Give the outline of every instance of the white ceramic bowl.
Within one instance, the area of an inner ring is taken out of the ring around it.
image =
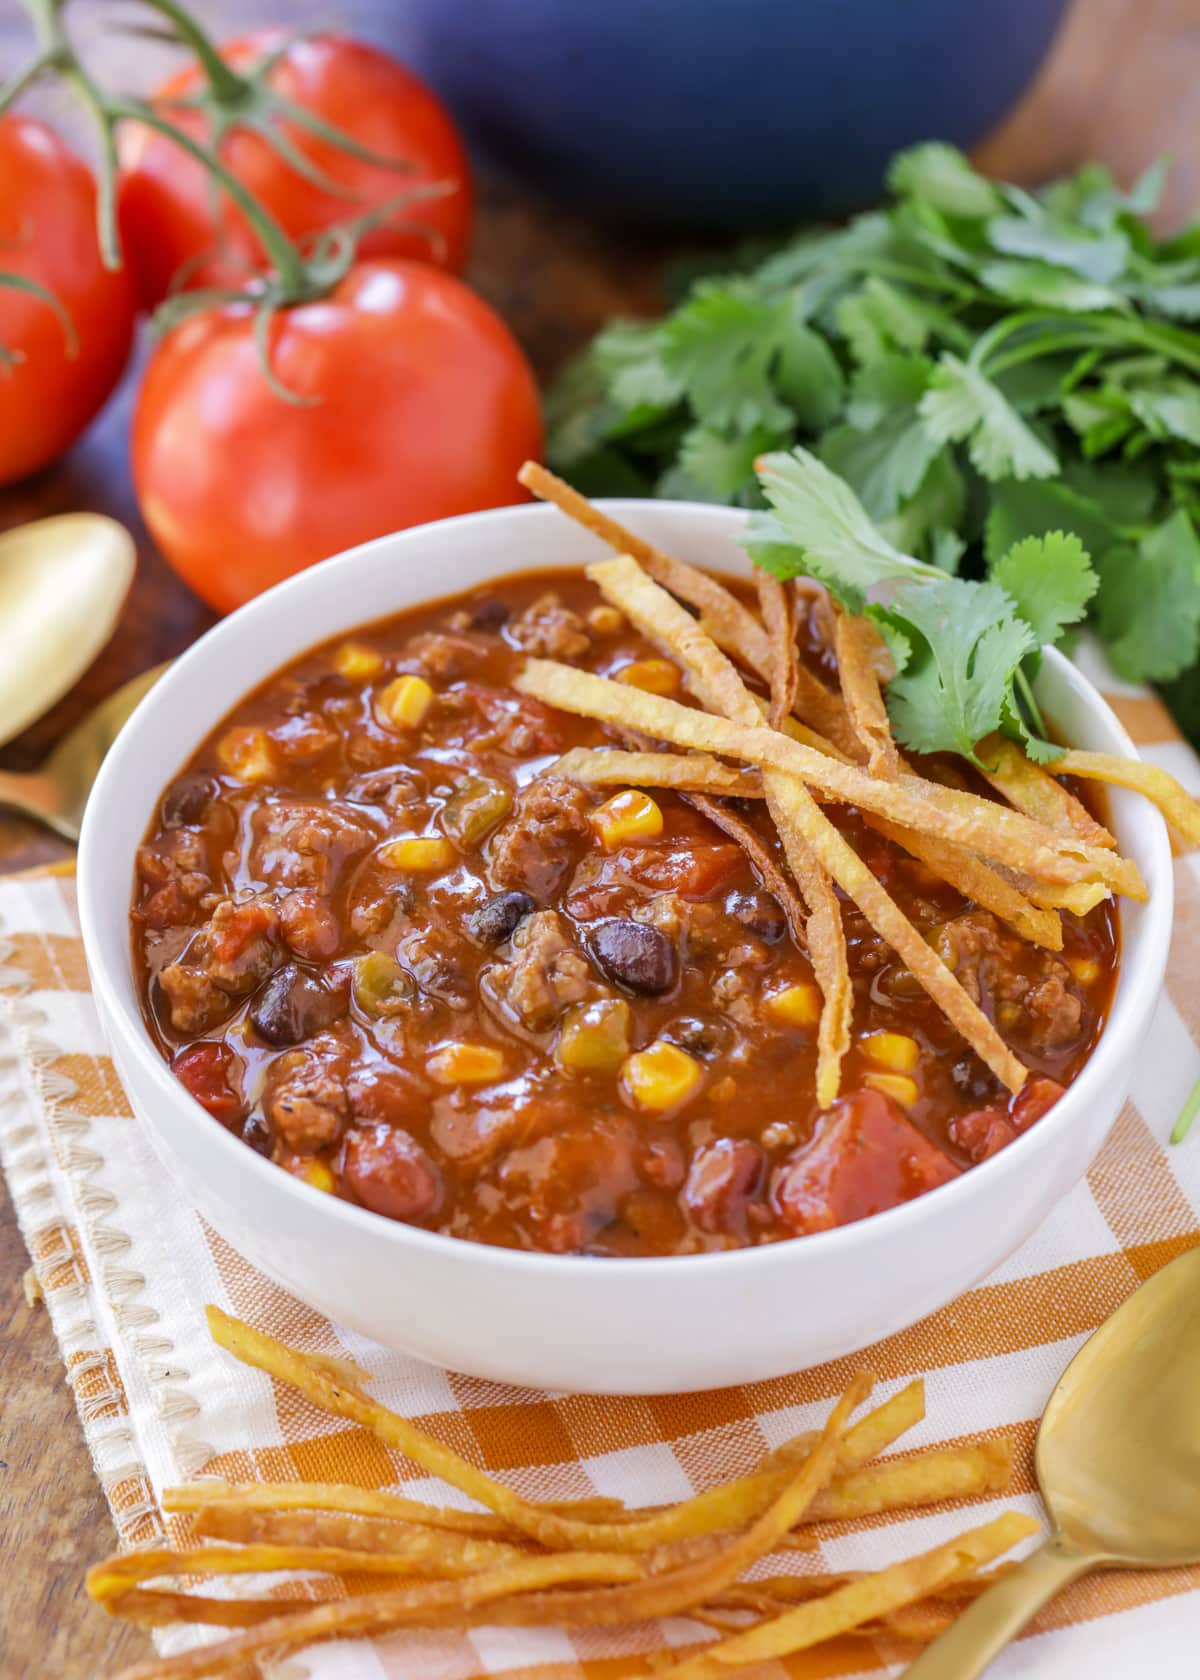
[[[524,506],[457,518],[380,539],[298,575],[218,624],[173,666],[139,708],[108,755],[88,806],[79,856],[80,911],[97,1004],[129,1099],[195,1206],[225,1238],[270,1276],[329,1317],[385,1344],[471,1375],[554,1389],[620,1393],[683,1391],[769,1377],[854,1351],[919,1319],[975,1283],[1021,1243],[1088,1168],[1118,1113],[1163,978],[1172,914],[1171,855],[1162,819],[1145,801],[1115,792],[1111,816],[1123,850],[1137,861],[1152,891],[1148,906],[1121,904],[1122,967],[1110,1022],[1083,1073],[1047,1117],[1001,1154],[914,1202],[845,1228],[739,1252],[661,1259],[593,1259],[531,1254],[455,1240],[396,1223],[322,1193],[267,1162],[212,1120],[172,1077],[142,1023],[133,974],[128,919],[133,861],[158,797],[197,743],[244,694],[300,652],[347,628],[512,571],[588,562],[600,546],[549,506]],[[744,515],[706,505],[614,502],[613,513],[665,548],[720,571],[748,570],[738,539]],[[1038,697],[1070,741],[1087,749],[1133,753],[1131,742],[1098,694],[1065,660],[1052,653],[1044,662]]]

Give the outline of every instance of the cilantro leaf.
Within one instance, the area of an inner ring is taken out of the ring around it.
[[[885,355],[860,371],[853,382],[846,424],[828,431],[820,447],[820,456],[831,469],[850,484],[874,520],[885,521],[917,491],[932,461],[942,449],[921,421],[917,405],[929,382],[932,364],[921,358]]]
[[[719,502],[758,502],[759,498],[754,468],[758,456],[780,444],[779,434],[759,427],[748,433],[730,436],[702,424],[689,429],[680,442],[678,462],[657,485],[657,495]]]
[[[932,436],[940,442],[969,441],[969,457],[983,477],[994,480],[1012,477],[1020,479],[1049,477],[1059,470],[1056,455],[1039,439],[999,390],[980,370],[946,351],[939,360],[930,388],[921,400],[919,411]]]
[[[1193,445],[1200,445],[1200,393],[1194,385],[1175,380],[1164,382],[1156,386],[1130,390],[1128,398],[1132,412],[1156,438],[1173,437]]]
[[[842,298],[836,308],[837,323],[854,359],[863,366],[869,366],[896,351],[920,352],[933,334],[956,337],[962,332],[945,311],[877,276],[870,276],[859,289]]]
[[[1097,619],[1117,672],[1129,680],[1165,681],[1176,677],[1195,662],[1200,634],[1200,542],[1187,512],[1180,509],[1145,535],[1137,546],[1113,550],[1099,560],[1100,586],[1096,601]]]
[[[759,464],[760,485],[775,518],[753,521],[747,547],[753,558],[780,576],[808,574],[825,584],[849,611],[861,613],[868,591],[885,580],[911,577],[914,571],[933,571],[899,552],[882,536],[849,486],[806,449],[798,448],[789,454],[770,454]],[[790,559],[778,552],[785,547],[791,550]],[[795,570],[781,572],[778,567],[791,564]]]
[[[979,279],[988,289],[1011,301],[1045,308],[1084,313],[1094,310],[1119,309],[1125,304],[1122,293],[1109,286],[1081,278],[1043,261],[1000,258],[983,265],[979,272]]]
[[[923,200],[946,215],[980,219],[996,214],[1001,205],[1001,199],[994,186],[974,171],[964,154],[952,146],[939,142],[924,142],[896,155],[888,169],[888,184],[899,197]]]
[[[701,282],[681,309],[661,328],[664,366],[686,394],[693,411],[715,428],[748,430],[757,425],[786,426],[790,416],[774,392],[770,375],[777,308],[758,297],[745,282]]]
[[[977,741],[1000,726],[1015,673],[1023,657],[1035,649],[1034,635],[1026,623],[1013,615],[1013,603],[999,584],[940,576],[937,581],[909,582],[896,590],[887,615],[913,642],[913,654],[905,670],[891,680],[887,693],[888,710],[898,739],[917,753],[951,749],[973,759]]]
[[[682,382],[666,368],[662,355],[663,337],[660,324],[629,321],[614,321],[597,338],[592,348],[595,369],[606,382],[608,395],[621,410],[632,410],[647,405],[656,408],[670,407],[681,397],[683,390]]]
[[[1015,603],[1018,614],[1032,628],[1038,645],[1055,645],[1066,627],[1082,619],[1099,582],[1079,537],[1056,530],[1042,537],[1030,536],[1014,544],[994,565],[991,576]]]
[[[997,217],[987,225],[988,238],[994,249],[1004,255],[1037,259],[1057,267],[1068,269],[1088,280],[1103,284],[1114,281],[1124,273],[1130,254],[1129,239],[1122,233],[1099,234],[1042,212],[1034,215]]]
[[[989,565],[994,567],[1013,545],[1028,537],[1038,537],[1055,530],[1073,533],[1090,555],[1094,556],[1112,546],[1119,538],[1113,521],[1099,503],[1062,482],[1039,480],[1009,480],[995,486],[984,532],[984,553]]]

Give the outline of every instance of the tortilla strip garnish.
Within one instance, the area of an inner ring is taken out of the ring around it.
[[[869,773],[882,779],[895,780],[901,772],[901,761],[894,742],[883,696],[872,658],[872,630],[866,621],[838,610],[835,617],[835,649],[842,690],[850,720],[865,755]]]
[[[1028,1071],[1004,1043],[994,1027],[834,825],[827,820],[800,779],[766,767],[763,778],[769,807],[781,834],[793,873],[809,866],[807,853],[813,854],[825,872],[855,902],[879,935],[895,950],[941,1010],[991,1070],[1012,1091],[1020,1091]],[[769,736],[797,753],[808,750],[766,726],[756,702],[729,661],[688,614],[626,555],[588,567],[588,574],[609,601],[618,606],[643,633],[666,647],[688,672],[693,689],[704,703],[714,705],[748,725],[750,737]],[[840,958],[822,1009],[817,1087],[818,1103],[828,1107],[830,1084],[836,1092],[837,1070],[848,1043],[852,996],[840,914],[834,901]],[[819,986],[826,987],[810,917],[808,946]],[[801,890],[808,900],[804,879],[798,877]],[[826,1036],[826,1017],[834,1016]]]
[[[799,949],[806,949],[807,942],[805,910],[792,886],[767,847],[752,826],[719,802],[700,792],[684,792],[683,797],[708,820],[736,842],[746,855],[761,884],[778,902],[784,912],[793,941]]]
[[[538,498],[549,502],[616,551],[632,555],[650,576],[701,613],[711,639],[757,674],[766,678],[772,662],[768,635],[761,624],[736,596],[710,575],[664,552],[610,518],[557,476],[535,462],[525,462],[518,475],[519,481]],[[800,662],[796,662],[797,710],[803,720],[813,725],[845,751],[852,752],[855,739],[840,698]]]
[[[806,788],[795,778],[769,768],[763,774],[764,793],[790,867],[809,912],[805,941],[823,1002],[818,1028],[817,1100],[827,1108],[838,1095],[841,1062],[849,1048],[853,994],[841,914],[826,863],[814,857],[807,828],[823,820]],[[734,668],[706,632],[662,587],[647,576],[631,556],[624,555],[587,567],[587,574],[611,603],[617,605],[643,633],[683,663],[699,699],[749,728],[772,734],[758,704]]]
[[[771,698],[769,718],[772,727],[778,729],[794,709],[798,683],[798,652],[796,643],[795,594],[787,586],[770,574],[758,567],[755,578],[761,613],[768,635],[770,655],[768,673]]]
[[[979,741],[976,751],[982,772],[990,784],[1017,809],[1057,831],[1074,835],[1092,845],[1110,848],[1116,848],[1115,838],[1055,776],[1066,771],[1062,759],[1055,760],[1053,773],[1029,759],[1016,742],[998,734],[992,734]]]
[[[937,1592],[941,1588],[975,1571],[1039,1529],[1036,1520],[1016,1512],[1009,1512],[919,1556],[860,1579],[717,1644],[665,1671],[671,1680],[715,1680],[735,1667],[782,1657],[824,1641]]]
[[[526,461],[517,475],[520,483],[540,499],[549,502],[616,551],[632,555],[651,576],[703,614],[711,637],[761,675],[770,669],[769,637],[761,624],[739,600],[712,577],[676,559],[620,525],[565,482],[536,462]]]
[[[968,899],[996,915],[1027,940],[1051,950],[1062,949],[1062,924],[1054,909],[1044,907],[968,849],[889,821],[873,813],[864,813],[868,824],[923,864]],[[585,784],[670,788],[684,795],[699,794],[722,798],[765,798],[761,777],[756,772],[731,769],[709,755],[577,748],[568,750],[551,768],[551,772]],[[1075,892],[1097,893],[1100,900],[1108,896],[1107,889],[1075,888]]]
[[[690,749],[720,754],[762,767],[780,769],[842,802],[851,803],[970,848],[1054,884],[1099,880],[1132,898],[1145,901],[1148,892],[1133,862],[1052,831],[1015,811],[974,795],[903,776],[897,783],[879,783],[857,768],[799,742],[786,733],[747,727],[557,662],[530,658],[514,681],[514,688],[558,709],[639,732]]]
[[[1166,770],[1137,758],[1068,749],[1055,763],[1055,771],[1134,790],[1153,803],[1190,846],[1200,844],[1200,803]]]
[[[225,1502],[201,1508],[194,1521],[194,1533],[210,1540],[235,1541],[248,1546],[298,1548],[340,1548],[363,1553],[391,1553],[409,1560],[409,1572],[416,1576],[458,1576],[481,1572],[528,1555],[509,1542],[454,1534],[447,1530],[378,1517],[367,1517],[341,1512],[247,1510]],[[520,1538],[515,1531],[510,1531],[511,1538]]]

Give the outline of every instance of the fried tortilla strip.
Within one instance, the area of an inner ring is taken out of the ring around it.
[[[759,771],[727,766],[706,754],[681,754],[601,748],[572,748],[548,769],[548,774],[559,775],[589,785],[621,784],[634,787],[656,787],[708,794],[716,798],[760,798],[765,796]]]
[[[295,1570],[445,1577],[473,1574],[508,1565],[526,1555],[500,1542],[459,1538],[458,1547],[451,1547],[451,1535],[421,1529],[411,1541],[396,1540],[395,1550],[387,1551],[318,1544],[202,1544],[177,1550],[169,1548],[144,1548],[112,1555],[87,1571],[86,1584],[89,1595],[99,1602],[117,1596],[139,1581],[186,1575],[260,1573]]]
[[[702,614],[707,630],[717,644],[764,678],[770,671],[769,636],[755,617],[732,593],[710,575],[663,552],[610,518],[557,476],[535,462],[526,462],[517,479],[538,498],[549,502],[616,551],[632,555],[651,577]],[[828,689],[806,666],[798,662],[796,708],[801,717],[836,742],[842,751],[853,753],[855,739],[840,697]]]
[[[134,1587],[115,1598],[102,1601],[102,1608],[113,1617],[146,1627],[169,1626],[180,1622],[243,1628],[311,1608],[312,1599],[287,1600],[273,1597],[220,1598],[155,1588]]]
[[[682,797],[712,823],[737,843],[750,862],[762,886],[777,900],[786,918],[793,942],[802,950],[807,948],[806,921],[805,909],[791,883],[784,874],[769,849],[749,823],[718,801],[698,792],[685,792]]]
[[[1020,1091],[1027,1070],[1006,1046],[994,1027],[836,828],[820,811],[806,788],[797,778],[766,769],[763,777],[769,806],[781,834],[792,870],[808,900],[803,874],[815,856],[823,873],[852,898],[876,930],[901,957],[952,1024],[1010,1090]],[[753,699],[734,668],[694,621],[626,556],[589,567],[588,574],[641,631],[667,647],[684,666],[700,699],[732,715],[752,731],[793,747],[793,743],[767,728]],[[852,997],[841,919],[835,903],[836,937],[824,951],[814,937],[818,916],[809,916],[808,943],[818,984],[830,986],[820,1020],[817,1101],[827,1107],[836,1091],[840,1059],[849,1045],[849,1022]]]
[[[927,866],[937,876],[980,907],[990,911],[1030,942],[1055,952],[1063,948],[1062,922],[1054,909],[1044,907],[972,852],[937,837],[892,823],[876,814],[865,814],[870,826]],[[1099,887],[1100,895],[1108,897],[1107,888]]]
[[[1068,885],[1046,883],[1022,871],[997,865],[996,872],[1034,905],[1042,909],[1057,911],[1068,911],[1078,916],[1084,916],[1097,905],[1111,899],[1112,893],[1103,882],[1081,882]]]
[[[870,775],[893,782],[901,772],[902,765],[892,734],[882,692],[873,661],[873,640],[877,639],[868,622],[839,610],[835,616],[835,648],[842,691],[850,720],[862,748]]]
[[[1044,908],[975,854],[962,847],[867,812],[868,824],[914,857],[968,899],[995,914],[1028,941],[1052,950],[1062,949],[1062,923],[1052,908]],[[552,772],[588,785],[616,785],[671,788],[683,794],[707,794],[719,798],[766,796],[758,772],[731,769],[709,755],[573,748],[551,767]],[[1101,886],[1094,890],[1100,899],[1109,895]]]
[[[474,1574],[512,1562],[527,1554],[514,1545],[500,1541],[453,1534],[447,1530],[409,1524],[385,1518],[366,1518],[342,1512],[256,1511],[220,1504],[203,1508],[195,1515],[195,1533],[205,1538],[239,1542],[249,1547],[336,1548],[348,1553],[387,1554],[407,1560],[409,1574],[438,1578]]]
[[[832,1410],[817,1446],[774,1501],[749,1529],[701,1561],[656,1578],[643,1577],[636,1559],[592,1553],[542,1556],[457,1582],[441,1582],[312,1607],[248,1629],[219,1644],[133,1667],[121,1680],[198,1680],[202,1676],[222,1674],[260,1651],[282,1652],[337,1638],[370,1636],[406,1626],[473,1625],[605,1625],[669,1614],[721,1592],[800,1519],[835,1467],[850,1413],[869,1394],[873,1379],[864,1373],[854,1379]],[[569,1592],[539,1590],[557,1581],[572,1584]],[[598,1580],[607,1585],[589,1590],[583,1583]]]
[[[936,1448],[905,1458],[870,1464],[834,1479],[809,1509],[811,1520],[847,1520],[903,1508],[1003,1491],[1011,1479],[1013,1450],[1010,1439],[998,1438],[978,1443]]]
[[[1112,835],[1055,776],[1067,773],[1062,759],[1055,760],[1053,772],[1031,761],[1017,743],[998,733],[982,738],[976,749],[982,772],[993,787],[1018,810],[1060,832],[1074,835],[1092,845],[1116,849],[1116,842]],[[1115,760],[1121,763],[1138,761]]]
[[[768,572],[756,567],[754,579],[763,620],[768,635],[769,655],[768,677],[771,697],[769,717],[772,728],[777,728],[791,715],[796,701],[798,682],[798,652],[796,644],[795,593]]]
[[[671,592],[703,613],[712,638],[755,671],[764,674],[770,669],[769,636],[757,619],[733,594],[707,574],[672,557],[613,520],[557,476],[538,464],[527,460],[518,473],[518,481],[540,499],[554,503],[566,515],[618,552],[632,555],[647,572]]]
[[[635,1559],[594,1554],[561,1554],[528,1558],[507,1567],[459,1581],[439,1581],[294,1609],[280,1602],[276,1616],[216,1644],[194,1648],[172,1657],[152,1659],[125,1669],[117,1680],[199,1680],[205,1676],[227,1675],[258,1652],[279,1653],[337,1639],[367,1637],[401,1627],[451,1625],[470,1621],[472,1611],[479,1607],[478,1621],[492,1620],[485,1607],[514,1594],[528,1594],[554,1585],[633,1582],[641,1574]]]
[[[529,659],[514,681],[514,688],[558,709],[638,732],[685,748],[727,756],[762,768],[779,769],[827,794],[833,800],[854,804],[964,846],[1053,884],[1098,881],[1143,902],[1148,892],[1133,862],[1050,830],[1018,812],[972,794],[906,777],[894,783],[878,783],[861,770],[779,732],[743,726],[551,660]]]
[[[355,1421],[413,1461],[505,1517],[513,1528],[553,1548],[637,1552],[683,1537],[714,1532],[748,1519],[743,1483],[737,1483],[707,1491],[667,1510],[644,1518],[598,1523],[575,1520],[545,1506],[531,1504],[352,1385],[338,1385],[307,1364],[307,1355],[209,1305],[206,1311],[210,1332],[217,1343],[243,1362],[289,1383],[329,1413]],[[885,1415],[873,1428],[892,1440],[912,1416],[914,1399],[896,1396],[879,1410]],[[750,1505],[749,1515],[763,1507]],[[861,1421],[869,1425],[874,1413]]]
[[[1057,772],[1126,788],[1137,792],[1154,804],[1189,845],[1200,845],[1200,803],[1166,770],[1140,759],[1068,749],[1054,764]]]
[[[768,767],[762,775],[767,804],[781,838],[789,866],[807,907],[806,945],[823,1002],[818,1028],[817,1101],[826,1108],[837,1098],[842,1060],[849,1049],[853,998],[843,924],[826,859],[815,854],[809,832],[812,812],[819,816],[808,790],[794,777]],[[731,664],[701,626],[627,555],[587,567],[587,574],[611,603],[618,606],[638,629],[683,664],[701,702],[758,734],[773,735],[756,700]]]
[[[717,1680],[736,1666],[777,1659],[811,1647],[936,1593],[952,1581],[973,1573],[1038,1529],[1038,1522],[1018,1512],[1009,1512],[917,1557],[861,1578],[817,1599],[711,1647],[666,1671],[671,1680]]]
[[[237,1484],[205,1480],[164,1489],[161,1506],[168,1512],[196,1512],[224,1505],[246,1511],[331,1510],[368,1517],[380,1517],[479,1537],[509,1540],[520,1537],[521,1531],[489,1511],[471,1511],[427,1505],[398,1494],[342,1484],[298,1483],[257,1483]],[[544,1509],[581,1521],[619,1520],[627,1511],[622,1501],[600,1497],[576,1501],[545,1502]]]

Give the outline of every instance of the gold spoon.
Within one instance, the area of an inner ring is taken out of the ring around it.
[[[41,520],[0,533],[0,743],[11,739],[53,706],[75,683],[109,639],[133,577],[136,557],[131,535],[116,521],[94,513],[71,513]]]
[[[974,1680],[1045,1602],[1075,1578],[1097,1567],[1167,1567],[1200,1561],[1200,1247],[1155,1272],[1093,1335],[1074,1358],[1051,1395],[1039,1429],[1035,1461],[1037,1478],[1054,1530],[1043,1545],[971,1605],[906,1671],[906,1680]]]
[[[132,711],[166,668],[164,663],[125,683],[83,719],[59,743],[37,771],[26,773],[0,772],[0,807],[15,809],[43,823],[68,840],[77,840],[86,801],[104,756]]]

